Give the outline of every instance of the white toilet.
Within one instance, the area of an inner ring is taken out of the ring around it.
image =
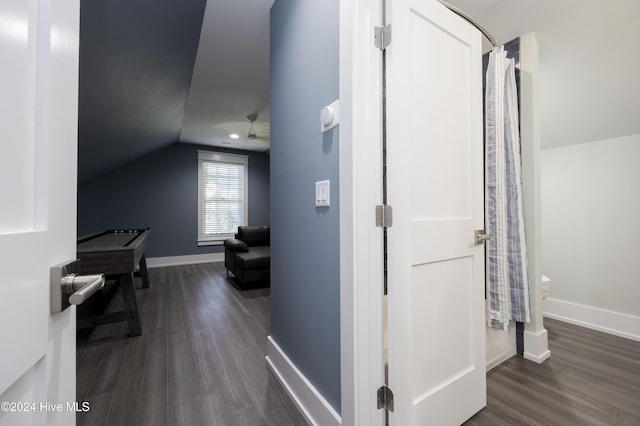
[[[550,288],[551,282],[550,278],[544,275],[542,275],[541,284],[541,288],[542,298],[543,300],[547,298],[550,294]]]

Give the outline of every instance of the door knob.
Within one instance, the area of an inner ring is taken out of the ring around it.
[[[482,244],[489,240],[491,238],[489,234],[488,235],[484,229],[482,230],[475,230],[475,244]]]

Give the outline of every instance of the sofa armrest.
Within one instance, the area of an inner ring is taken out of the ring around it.
[[[244,242],[240,240],[233,238],[232,239],[228,239],[224,241],[224,246],[228,249],[235,252],[247,252],[250,250],[249,249],[248,245]]]

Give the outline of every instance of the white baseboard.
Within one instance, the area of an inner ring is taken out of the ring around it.
[[[588,306],[551,298],[547,298],[543,303],[543,316],[592,329],[636,341],[640,341],[640,317]]]
[[[485,325],[486,329],[486,371],[488,371],[517,354],[516,343],[516,335],[515,331],[516,327],[514,322],[510,320],[508,330],[497,330]]]
[[[266,360],[269,367],[285,389],[301,413],[309,423],[313,425],[330,426],[337,426],[341,425],[341,417],[306,378],[295,366],[272,338],[268,335],[267,342],[267,351]]]
[[[489,372],[490,370],[508,360],[515,355],[516,355],[516,352],[513,353],[505,352],[495,356],[491,359],[486,360],[485,367],[486,371]]]
[[[548,337],[547,330],[545,329],[537,333],[526,331],[523,332],[524,344],[524,350],[523,357],[529,360],[540,364],[550,357],[551,353],[548,348]]]
[[[209,253],[207,254],[177,256],[163,257],[147,258],[147,267],[149,268],[184,265],[224,261],[224,253]]]

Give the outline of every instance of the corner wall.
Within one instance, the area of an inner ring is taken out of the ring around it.
[[[78,187],[78,235],[109,229],[151,228],[151,236],[147,250],[147,258],[197,255],[223,252],[223,246],[197,246],[197,234],[198,176],[197,149],[249,155],[249,225],[269,225],[269,156],[262,153],[218,149],[214,147],[182,143],[175,143],[101,176]]]
[[[320,395],[336,412],[340,412],[341,391],[340,360],[340,290],[339,147],[338,126],[321,134],[319,116],[321,108],[339,98],[339,0],[277,0],[271,10],[271,196],[271,337],[282,353]],[[330,179],[330,207],[314,207],[315,182]]]
[[[637,186],[640,181],[640,134],[542,151],[542,176],[543,273],[551,278],[551,295],[544,303],[544,315],[640,341],[640,280],[638,272],[640,231],[640,198]]]

